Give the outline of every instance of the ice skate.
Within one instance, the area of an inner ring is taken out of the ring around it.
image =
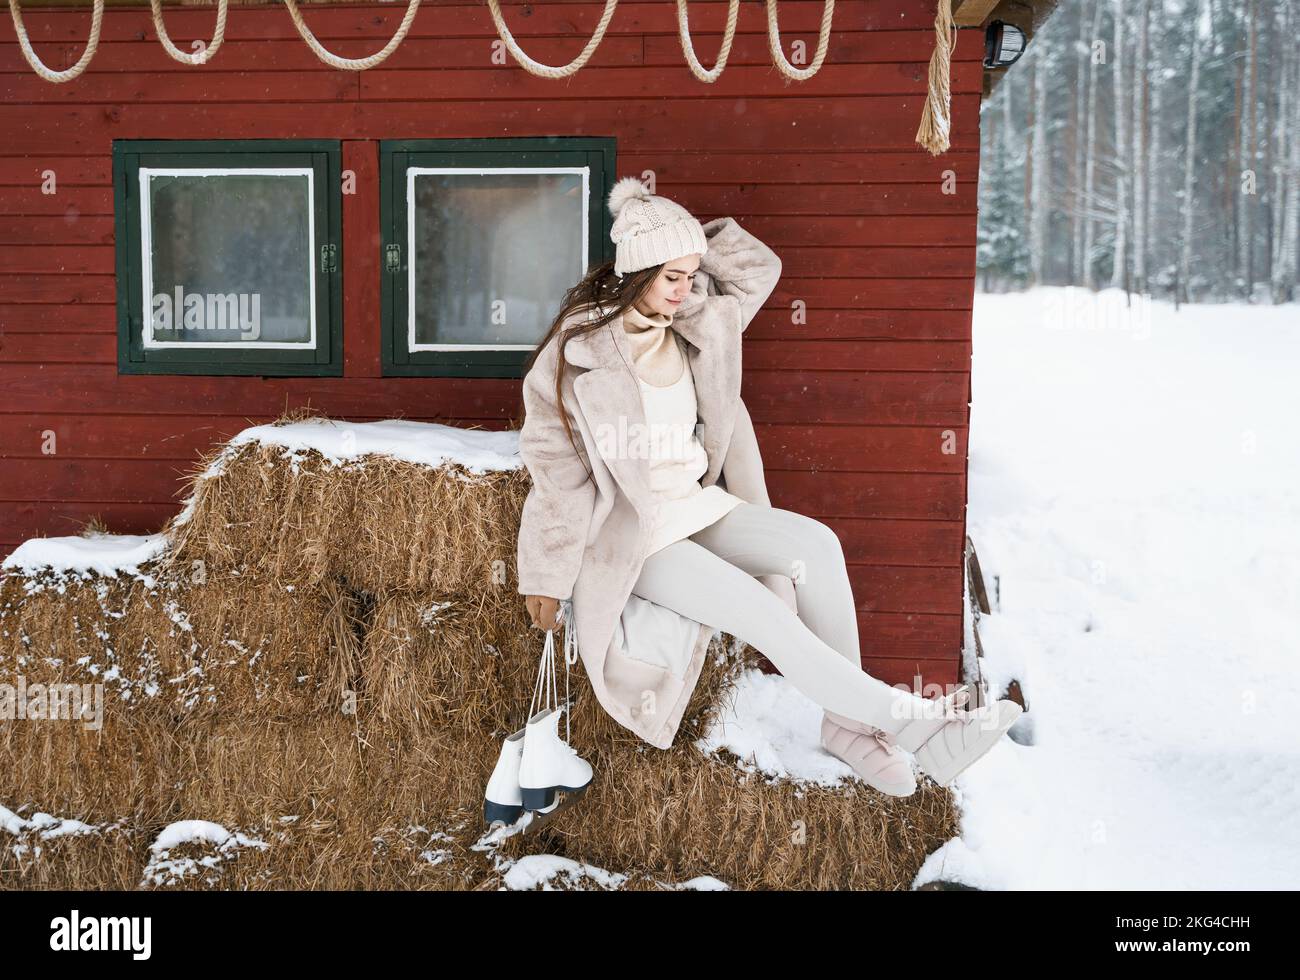
[[[518,778],[523,809],[544,811],[555,805],[555,791],[561,790],[569,794],[578,794],[585,790],[593,778],[592,768],[558,734],[558,720],[563,707],[547,709],[533,716],[526,726]]]

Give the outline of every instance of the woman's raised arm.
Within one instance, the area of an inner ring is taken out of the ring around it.
[[[738,299],[741,311],[741,331],[745,330],[771,294],[780,278],[782,266],[781,260],[771,248],[739,225],[734,218],[728,216],[714,219],[702,225],[709,247],[701,257],[700,270],[706,275],[697,277],[693,285],[692,309],[707,295],[732,295]]]

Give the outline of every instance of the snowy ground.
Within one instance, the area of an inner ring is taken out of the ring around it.
[[[995,889],[1274,889],[1300,886],[1300,509],[1300,307],[1146,305],[1125,309],[1123,293],[1043,289],[1010,296],[979,295],[975,305],[969,526],[991,594],[997,576],[1001,608],[980,629],[990,657],[1024,661],[1034,745],[1005,741],[960,778],[963,836],[932,857],[920,877],[957,877]]]

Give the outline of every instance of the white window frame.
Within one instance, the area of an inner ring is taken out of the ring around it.
[[[146,349],[178,348],[183,349],[315,349],[317,342],[315,197],[314,172],[311,168],[289,167],[247,167],[225,168],[173,167],[161,168],[141,166],[138,173],[140,194],[142,310],[142,346]],[[152,333],[153,305],[151,215],[151,200],[149,181],[152,176],[215,177],[234,175],[307,176],[307,186],[309,302],[309,338],[299,342],[237,341],[215,342],[155,340]]]
[[[511,173],[578,174],[582,179],[582,211],[581,218],[582,240],[578,266],[573,282],[579,281],[586,273],[588,252],[590,245],[589,235],[590,215],[589,207],[591,168],[587,166],[576,167],[431,167],[407,166],[406,171],[407,236],[406,244],[408,273],[407,290],[407,346],[408,352],[427,351],[532,350],[536,344],[417,344],[415,338],[416,311],[415,212],[414,181],[416,176],[434,174],[464,174],[479,175]]]

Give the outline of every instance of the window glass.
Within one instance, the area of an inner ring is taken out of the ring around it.
[[[142,220],[147,261],[144,272],[147,347],[228,345],[239,346],[313,346],[314,316],[312,173],[307,169],[228,170],[140,169]]]
[[[481,168],[465,169],[408,167],[410,276],[409,337],[411,350],[531,347],[548,326],[559,296],[584,275],[589,247],[586,172],[578,169]]]

